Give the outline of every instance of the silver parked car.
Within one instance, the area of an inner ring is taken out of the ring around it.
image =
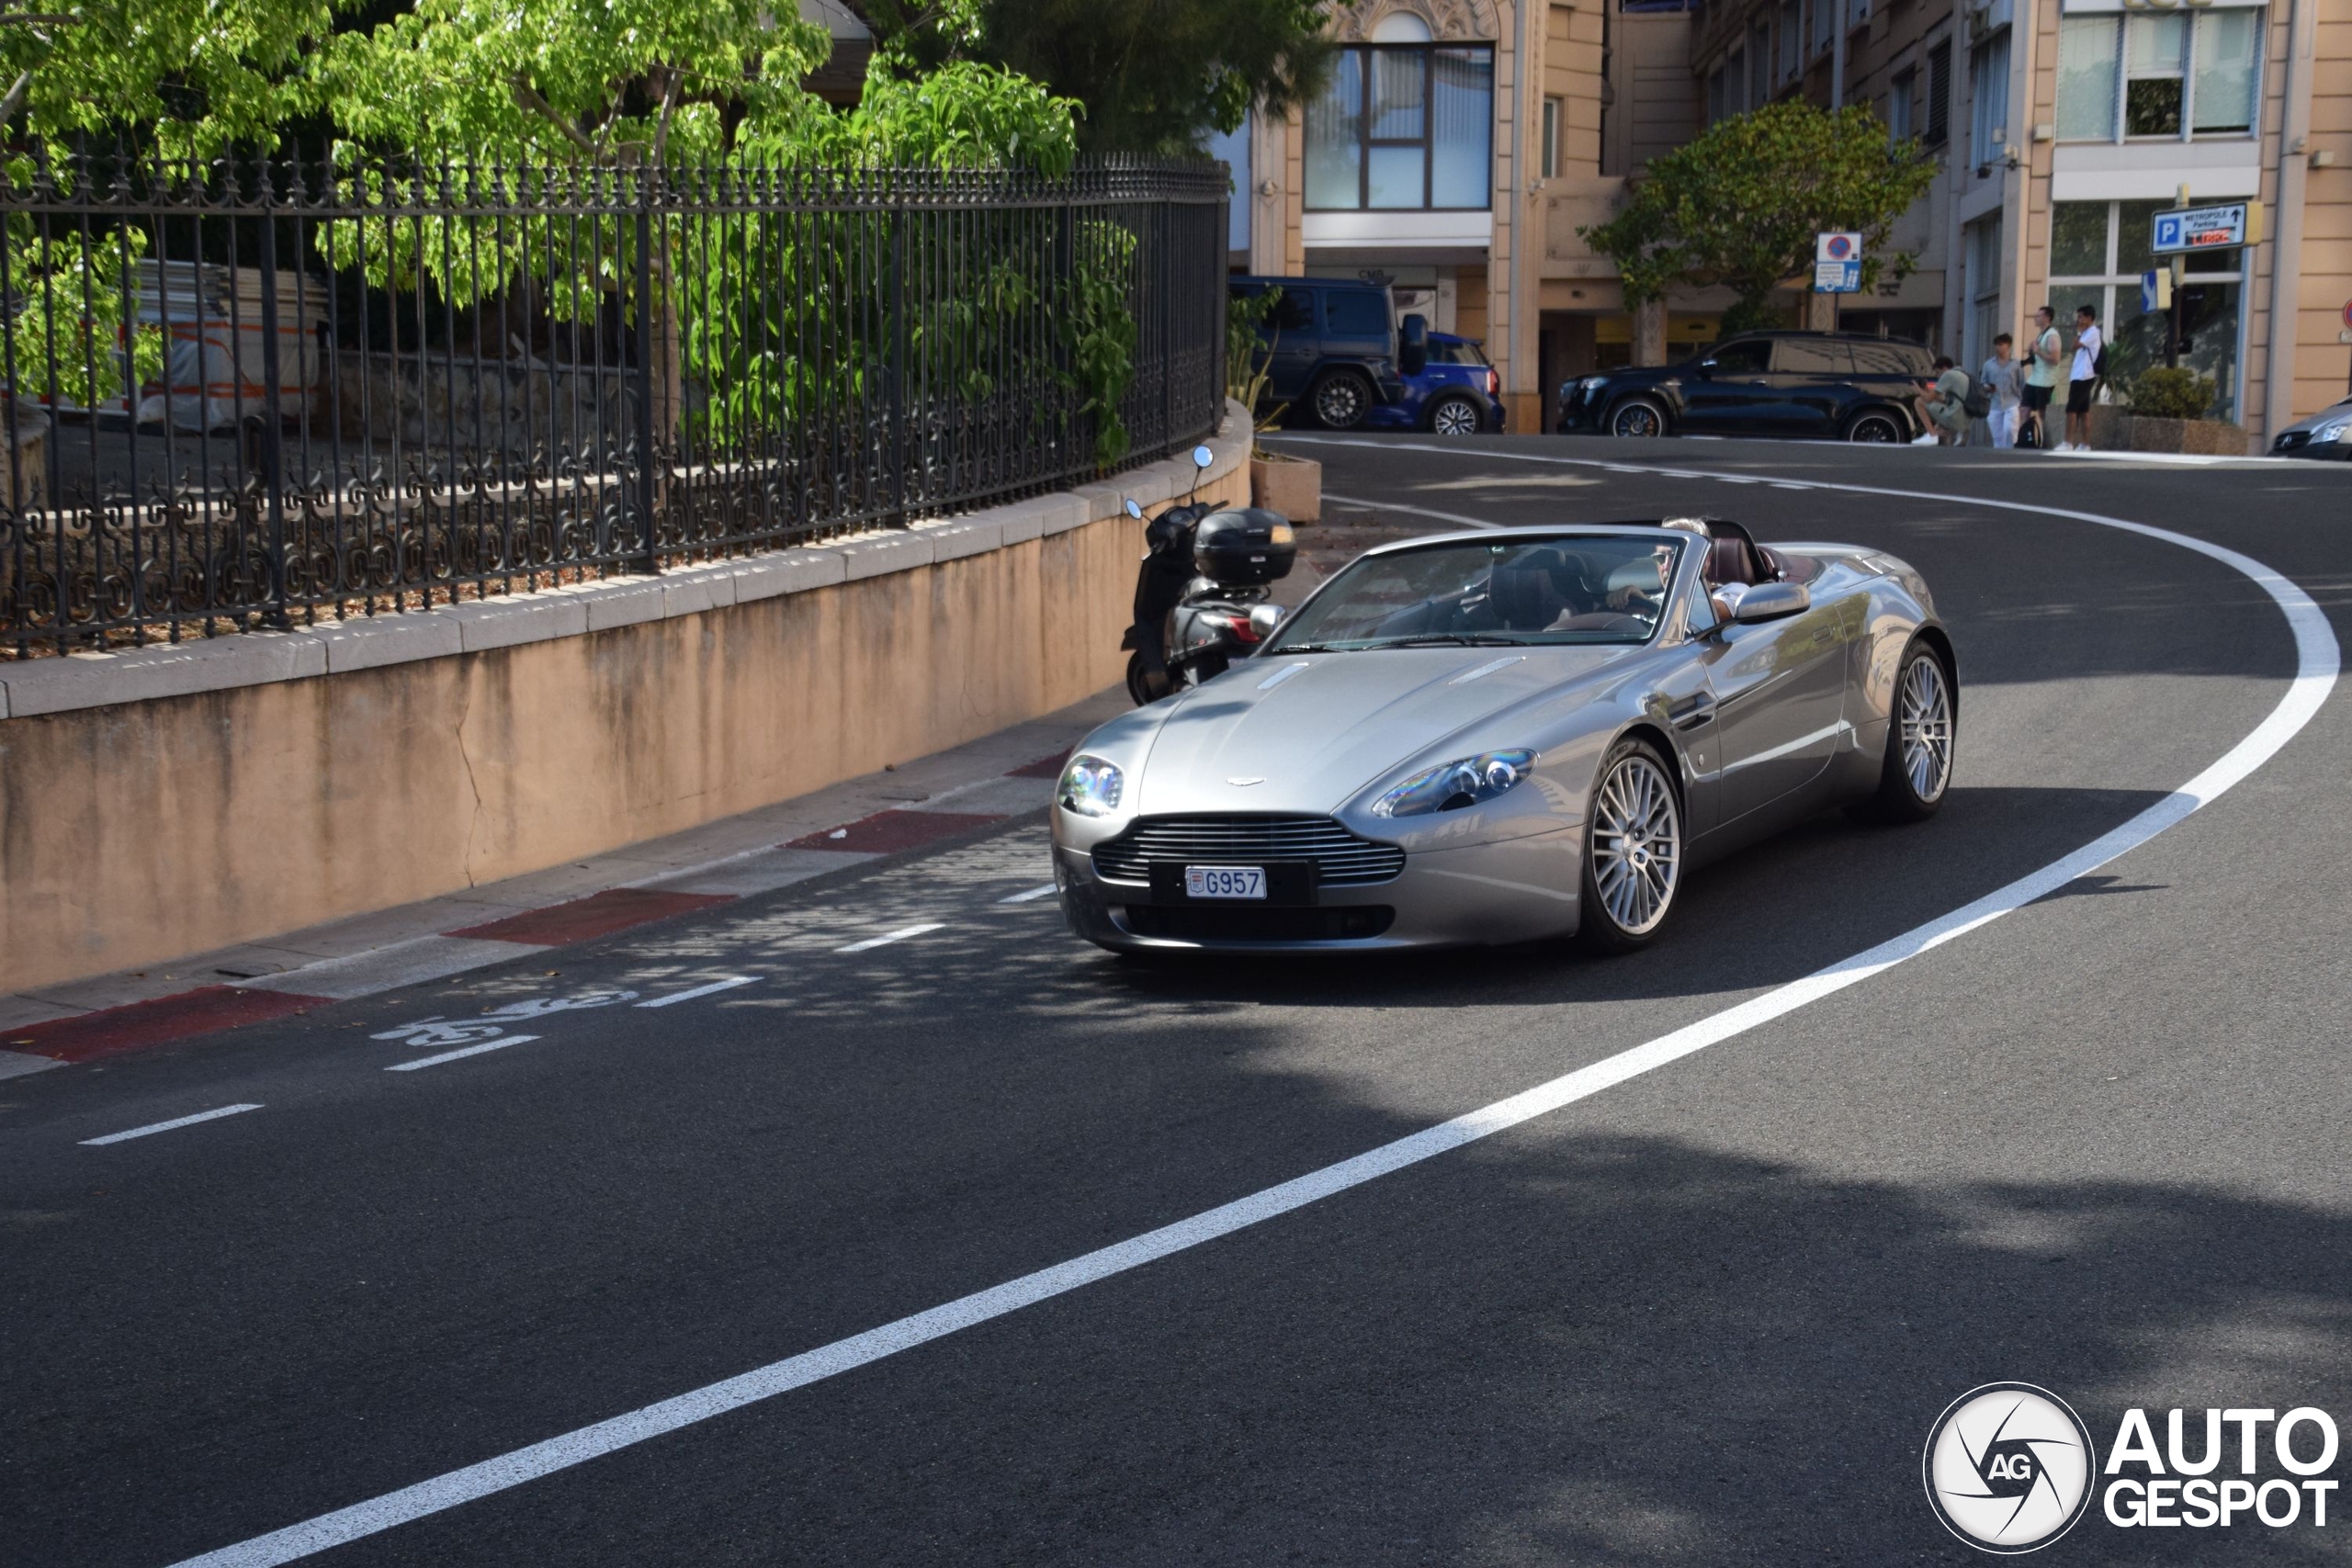
[[[1684,879],[1699,863],[1834,804],[1912,821],[1934,813],[1951,783],[1958,696],[1953,650],[1917,572],[1884,553],[1834,544],[1760,547],[1736,523],[1679,519],[1446,535],[1374,549],[1332,576],[1250,657],[1216,679],[1108,722],[1084,739],[1064,769],[1050,814],[1056,875],[1064,913],[1076,932],[1113,950],[1330,951],[1508,942],[1573,934],[1605,952],[1652,942],[1671,919]]]

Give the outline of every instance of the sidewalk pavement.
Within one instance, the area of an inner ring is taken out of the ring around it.
[[[952,749],[738,817],[524,876],[167,964],[0,996],[0,1079],[165,1043],[481,967],[749,896],[964,833],[1046,805],[1064,757],[1087,731],[1131,705],[1123,688],[1113,688],[1069,707]]]

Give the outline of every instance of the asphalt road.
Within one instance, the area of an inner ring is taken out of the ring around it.
[[[1671,941],[1613,962],[1540,950],[1377,963],[1128,964],[1074,942],[1046,900],[1001,902],[1046,877],[1040,820],[525,964],[0,1088],[0,1560],[23,1564],[161,1564],[253,1539],[779,1361],[1282,1183],[1707,1018],[1929,920],[2097,839],[2227,753],[2280,702],[2297,654],[2277,604],[2230,567],[2155,538],[1958,499],[2007,499],[2154,524],[2239,549],[2301,585],[2352,640],[2352,474],[2323,467],[2132,467],[1988,453],[1549,440],[1319,450],[1329,491],[1502,522],[1725,513],[1770,539],[1834,538],[1888,547],[1923,569],[1955,634],[1963,690],[1959,777],[1944,813],[1917,829],[1865,829],[1831,815],[1697,876]],[[2309,1405],[2352,1425],[2352,1179],[2347,1172],[2352,736],[2342,695],[2224,797],[2090,877],[1872,978],[1556,1112],[1254,1225],[808,1384],[355,1540],[318,1559],[350,1564],[1960,1563],[1977,1560],[1928,1511],[1919,1450],[1939,1411],[1973,1384],[2023,1379],[2070,1400],[2105,1452],[2128,1409]],[[2093,1515],[2048,1554],[2051,1562],[2338,1562],[2352,1554],[2352,1504],[2323,1527],[2122,1530]],[[403,1072],[451,1036],[394,1029],[622,991],[635,998],[503,1019],[526,1043]],[[115,1145],[82,1139],[243,1102],[261,1109]],[[1671,466],[1688,478],[1525,460],[1544,456]],[[1915,498],[1774,487],[1757,479],[1883,486]],[[752,982],[656,1010],[637,1003],[740,976]],[[857,941],[936,921],[938,929],[852,953]]]

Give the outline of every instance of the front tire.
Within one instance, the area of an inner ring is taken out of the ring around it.
[[[1466,397],[1455,394],[1442,397],[1433,404],[1429,416],[1429,429],[1442,436],[1460,436],[1479,434],[1483,424],[1482,412],[1473,400]]]
[[[1612,748],[1601,764],[1587,818],[1578,940],[1588,950],[1605,954],[1625,953],[1650,945],[1662,934],[1676,907],[1685,854],[1678,798],[1669,764],[1645,741],[1630,738]]]
[[[1653,400],[1644,397],[1634,397],[1619,403],[1609,414],[1609,429],[1612,435],[1624,438],[1643,438],[1662,436],[1668,434],[1667,417],[1663,407]]]
[[[1902,444],[1909,439],[1897,417],[1883,410],[1871,410],[1856,416],[1847,426],[1846,440],[1859,444]]]
[[[1309,403],[1317,423],[1325,429],[1351,430],[1363,424],[1374,400],[1372,384],[1361,374],[1348,369],[1329,372],[1315,384]]]
[[[1916,640],[1906,651],[1896,679],[1881,779],[1877,791],[1864,807],[1865,815],[1882,821],[1902,823],[1923,821],[1935,814],[1950,787],[1956,740],[1956,685],[1951,671],[1934,647]]]

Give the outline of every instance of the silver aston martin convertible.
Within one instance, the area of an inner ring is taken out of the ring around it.
[[[1678,519],[1441,536],[1374,549],[1335,574],[1227,674],[1102,725],[1066,763],[1051,812],[1056,878],[1065,915],[1077,933],[1113,950],[1332,951],[1510,942],[1576,935],[1592,948],[1621,953],[1654,942],[1669,924],[1686,876],[1701,863],[1835,804],[1883,818],[1918,820],[1935,812],[1951,781],[1958,696],[1953,649],[1918,573],[1883,552],[1837,545],[1760,546],[1736,522]]]

